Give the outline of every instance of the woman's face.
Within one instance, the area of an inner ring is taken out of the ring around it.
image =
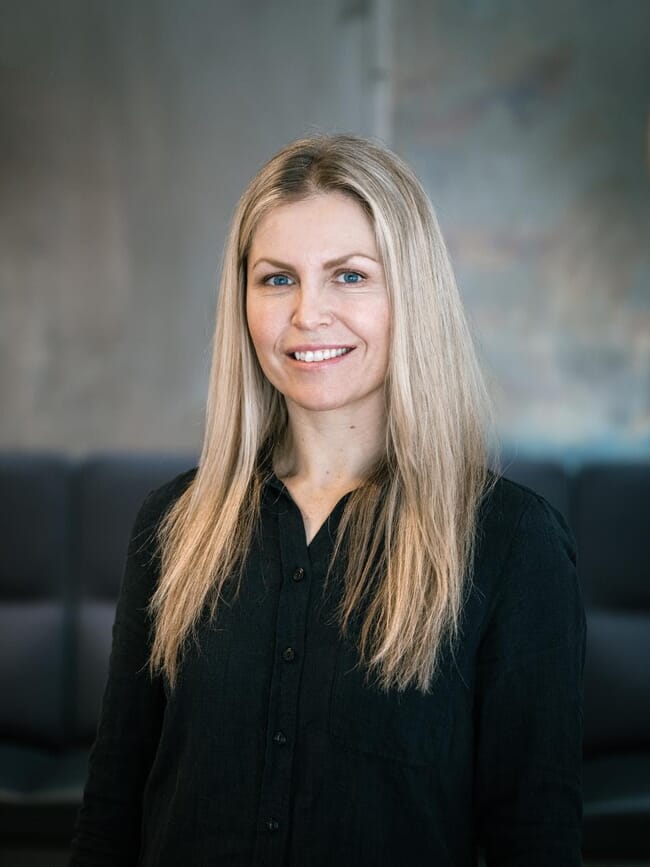
[[[290,412],[294,405],[314,412],[339,409],[383,411],[383,388],[388,362],[390,321],[389,299],[371,223],[358,202],[340,193],[325,193],[291,204],[279,205],[262,218],[254,234],[248,258],[246,304],[248,326],[260,366],[270,382],[284,395]]]

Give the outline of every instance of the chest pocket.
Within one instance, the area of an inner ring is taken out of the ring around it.
[[[358,654],[352,643],[348,640],[340,644],[330,699],[328,726],[330,737],[337,743],[353,751],[393,760],[414,766],[437,766],[442,762],[451,737],[451,710],[448,682],[443,675],[434,684],[430,693],[425,695],[412,686],[401,692],[395,689],[385,692],[373,683],[372,678],[366,682],[365,671],[358,663]]]

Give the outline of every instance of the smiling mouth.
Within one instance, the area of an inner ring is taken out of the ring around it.
[[[296,360],[308,363],[319,362],[329,360],[340,357],[352,351],[352,348],[343,348],[329,349],[290,353],[290,356]]]

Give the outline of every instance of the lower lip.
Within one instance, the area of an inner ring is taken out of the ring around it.
[[[342,355],[320,361],[307,362],[296,359],[291,355],[288,356],[289,359],[298,369],[306,371],[311,370],[319,370],[336,365],[351,355],[354,350],[350,350],[350,351]]]

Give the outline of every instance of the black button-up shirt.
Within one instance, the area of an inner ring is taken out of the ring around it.
[[[462,639],[454,654],[447,652],[431,692],[380,692],[357,666],[354,632],[342,640],[332,614],[341,589],[341,572],[334,571],[324,593],[324,580],[345,496],[308,546],[300,511],[276,476],[264,488],[260,523],[248,556],[240,595],[220,603],[215,621],[205,617],[186,653],[176,688],[171,694],[162,677],[149,677],[150,624],[145,610],[157,579],[159,565],[151,535],[163,512],[192,480],[193,470],[148,495],[136,519],[116,616],[109,677],[74,844],[73,867],[103,865],[153,867],[204,867],[394,867],[401,864],[467,867],[477,864],[477,843],[484,847],[489,867],[572,867],[580,864],[581,778],[581,700],[585,624],[572,537],[560,515],[531,490],[502,479],[482,507],[474,578],[462,613]]]

